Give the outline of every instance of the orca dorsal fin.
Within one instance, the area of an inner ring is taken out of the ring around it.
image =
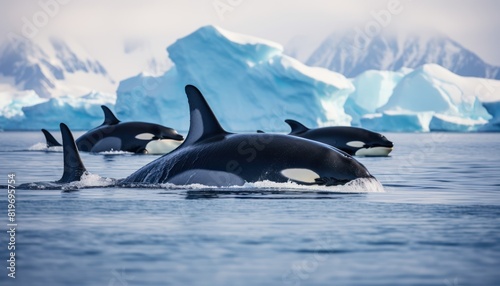
[[[45,137],[46,141],[47,148],[52,147],[62,146],[52,135],[49,131],[45,129],[41,129],[41,130]]]
[[[309,130],[309,128],[308,128],[299,122],[291,119],[286,119],[285,122],[290,126],[291,130],[290,134],[299,134],[305,132]]]
[[[210,137],[222,134],[229,134],[221,126],[201,92],[193,85],[187,85],[185,89],[190,109],[190,128],[186,139],[183,145],[192,144]]]
[[[101,126],[106,125],[115,125],[121,122],[118,120],[114,114],[107,106],[103,105],[101,105],[101,107],[104,113],[104,121],[101,125]]]
[[[263,130],[258,130],[255,132],[260,133],[262,133],[260,134],[265,133]]]
[[[68,127],[64,123],[60,123],[60,128],[63,142],[64,170],[63,174],[61,178],[57,183],[67,183],[75,181],[79,181],[84,173],[86,173],[86,169],[81,159],[76,145],[72,134]]]

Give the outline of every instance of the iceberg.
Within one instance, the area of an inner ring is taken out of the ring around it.
[[[4,118],[6,120],[12,120],[17,119],[23,116],[22,108],[29,105],[38,104],[46,101],[46,99],[43,99],[39,96],[34,91],[30,90],[31,91],[9,92],[0,92],[0,98],[3,100],[0,100],[0,118]]]
[[[363,127],[377,130],[406,131],[417,131],[421,132],[432,131],[478,131],[494,116],[483,106],[484,101],[492,101],[500,98],[500,89],[495,88],[499,85],[499,81],[459,76],[436,64],[426,64],[405,75],[396,85],[386,104],[376,109],[374,115],[366,114],[360,119],[360,123]]]
[[[488,121],[483,119],[476,120],[464,118],[454,116],[450,116],[439,114],[435,114],[432,118],[429,124],[430,131],[443,131],[464,132],[477,131],[481,126],[485,125]]]
[[[35,92],[31,91],[18,99],[12,99],[2,110],[0,117],[0,123],[3,129],[12,130],[35,130],[43,128],[54,130],[58,130],[59,123],[63,122],[67,122],[70,127],[75,130],[84,130],[93,128],[102,123],[103,119],[102,111],[99,105],[106,105],[113,108],[115,100],[115,95],[96,92],[92,92],[86,95],[80,97],[64,96],[48,99],[41,99]]]
[[[493,117],[488,123],[483,126],[479,127],[479,131],[493,131],[500,132],[500,101],[495,101],[493,102],[484,102],[483,105]]]
[[[351,125],[356,126],[361,126],[360,119],[367,114],[375,113],[377,109],[385,105],[388,101],[392,94],[394,89],[405,75],[413,71],[412,69],[404,68],[398,71],[385,71],[369,70],[360,74],[360,75],[351,80],[355,88],[354,92],[350,94],[344,106],[345,112],[352,117]]]
[[[389,111],[381,113],[369,114],[361,117],[360,122],[363,128],[379,131],[404,132],[426,132],[430,131],[429,128],[430,121],[432,120],[433,112],[406,112]]]
[[[344,112],[343,106],[349,94],[355,90],[353,84],[342,75],[323,68],[309,67],[284,54],[282,46],[273,42],[245,35],[230,32],[214,26],[205,26],[185,37],[178,40],[166,49],[174,66],[164,74],[156,77],[143,73],[120,82],[117,93],[116,109],[117,115],[125,120],[146,120],[174,127],[178,130],[188,130],[188,108],[184,93],[184,85],[191,84],[197,86],[206,96],[216,114],[219,114],[221,123],[226,129],[236,131],[254,131],[258,129],[273,131],[283,131],[287,129],[283,121],[287,118],[300,118],[305,124],[313,126],[334,125],[349,125],[351,117]]]
[[[459,76],[436,64],[426,64],[405,76],[395,88],[393,93],[389,100],[379,111],[396,110],[405,110],[417,112],[425,112],[432,111],[438,113],[465,118],[478,119],[491,117],[475,95],[474,84],[475,78],[468,78]]]

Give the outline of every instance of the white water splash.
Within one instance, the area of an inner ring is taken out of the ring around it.
[[[212,189],[216,188],[221,190],[228,189],[268,189],[307,192],[307,191],[314,192],[322,191],[320,192],[346,193],[364,193],[385,192],[385,191],[382,185],[378,180],[370,178],[361,178],[352,181],[344,185],[338,186],[301,185],[294,182],[281,183],[269,181],[262,181],[251,183],[245,183],[244,185],[240,186],[218,187],[199,184],[181,185],[176,185],[169,183],[156,185],[156,188],[157,187],[167,189],[182,189],[197,190]],[[145,185],[142,187],[154,188],[154,185]]]
[[[127,151],[117,150],[112,150],[108,151],[104,151],[96,153],[98,154],[105,155],[124,155],[135,154],[135,153]]]
[[[30,151],[36,151],[55,152],[63,152],[63,147],[61,146],[47,147],[47,144],[45,143],[37,143],[27,149]]]
[[[82,176],[80,180],[81,181],[75,181],[67,184],[62,187],[62,190],[68,190],[85,188],[96,187],[105,187],[112,186],[116,185],[116,180],[112,178],[107,178],[99,176],[99,175],[86,172]]]

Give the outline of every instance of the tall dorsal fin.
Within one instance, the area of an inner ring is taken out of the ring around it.
[[[308,128],[299,122],[291,119],[286,119],[285,121],[291,128],[291,130],[290,134],[299,134],[305,132],[309,130],[309,128]]]
[[[101,105],[101,107],[104,113],[104,121],[101,125],[101,126],[106,125],[115,125],[119,123],[121,123],[120,122],[109,108],[104,105]]]
[[[187,85],[185,89],[190,109],[190,128],[186,139],[183,145],[191,144],[219,134],[228,134],[220,125],[217,119],[210,108],[201,92],[193,85]]]
[[[60,123],[60,128],[63,142],[64,170],[63,174],[61,178],[57,183],[67,183],[75,181],[79,181],[81,177],[86,171],[86,169],[82,162],[76,145],[72,134],[68,127],[64,123]]]
[[[52,135],[50,132],[45,129],[41,129],[41,130],[44,135],[46,140],[47,148],[52,147],[62,146]]]

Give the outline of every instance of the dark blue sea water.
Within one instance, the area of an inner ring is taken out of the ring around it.
[[[286,187],[267,186],[239,189],[168,188],[142,189],[96,188],[67,192],[56,190],[16,191],[16,279],[8,278],[7,189],[0,190],[1,223],[0,246],[0,285],[288,285],[500,285],[500,134],[433,134],[386,134],[397,146],[389,158],[359,158],[384,186],[385,192],[346,193],[290,189]],[[44,141],[40,132],[2,132],[0,136],[0,185],[6,185],[9,173],[15,173],[17,183],[58,180],[62,173],[62,152],[27,151],[36,143]],[[119,154],[101,155],[81,154],[88,170],[104,177],[120,178],[124,177],[158,156]]]

